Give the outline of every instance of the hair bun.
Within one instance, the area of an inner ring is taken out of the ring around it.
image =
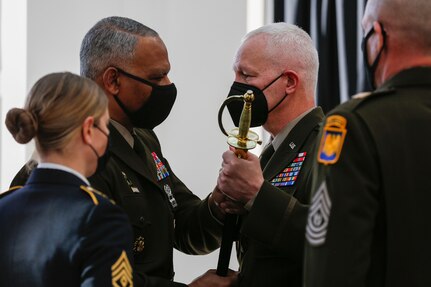
[[[23,144],[27,143],[36,135],[37,129],[37,122],[33,115],[29,111],[22,109],[18,108],[14,108],[9,110],[6,116],[5,123],[9,131],[17,142]]]

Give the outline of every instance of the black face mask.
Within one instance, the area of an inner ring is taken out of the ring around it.
[[[382,29],[383,40],[383,44],[381,49],[376,57],[374,61],[371,65],[368,63],[368,59],[367,42],[368,40],[375,31],[374,32],[374,27],[369,31],[363,39],[361,45],[364,61],[366,71],[367,79],[370,85],[373,89],[376,89],[375,78],[375,72],[380,59],[382,53],[386,43],[386,34],[383,28],[383,24],[380,24]]]
[[[141,78],[126,72],[118,68],[117,69],[118,71],[128,77],[152,87],[152,91],[146,103],[136,111],[132,112],[126,108],[123,102],[119,99],[118,95],[114,95],[114,98],[118,104],[127,115],[135,127],[150,129],[154,128],[163,122],[168,116],[173,106],[176,99],[177,91],[175,85],[172,83],[168,85],[160,86]]]
[[[255,127],[263,125],[267,121],[268,115],[271,112],[280,105],[283,100],[287,97],[287,94],[273,107],[269,110],[266,98],[263,92],[266,89],[270,86],[281,77],[285,74],[283,73],[272,81],[261,90],[254,86],[247,84],[236,82],[232,84],[228,97],[236,95],[244,95],[248,90],[252,90],[254,95],[254,100],[252,103],[251,120],[250,127]],[[235,126],[239,127],[239,122],[243,107],[244,103],[241,101],[231,101],[227,106],[228,110],[233,121]]]
[[[101,129],[96,125],[93,126],[98,129],[101,132],[107,137],[107,145],[103,155],[99,156],[97,152],[93,146],[91,145],[89,145],[95,154],[97,158],[97,166],[96,170],[92,176],[98,174],[104,170],[108,161],[108,160],[110,157],[110,138],[108,134]]]

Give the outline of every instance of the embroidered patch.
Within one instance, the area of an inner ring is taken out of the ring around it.
[[[298,154],[296,158],[280,173],[271,180],[270,183],[275,186],[290,186],[294,185],[296,181],[304,161],[305,161],[306,156],[307,152],[303,152]]]
[[[169,172],[168,171],[164,164],[162,163],[155,152],[152,152],[152,156],[156,166],[157,172],[157,177],[159,181],[169,176]]]
[[[320,246],[325,242],[330,213],[331,207],[331,202],[327,188],[325,180],[319,188],[313,197],[309,211],[306,229],[306,238],[310,245],[315,246]]]
[[[343,145],[347,130],[346,129],[347,120],[343,117],[338,115],[334,115],[327,118],[320,143],[319,147],[318,156],[318,162],[322,163],[326,165],[333,164],[337,162],[339,158]]]
[[[117,261],[113,264],[111,268],[112,274],[112,286],[115,287],[132,287],[133,285],[132,268],[128,259],[126,252],[125,253],[124,249]]]

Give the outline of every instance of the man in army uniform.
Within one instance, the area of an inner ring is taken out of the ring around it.
[[[312,161],[313,148],[319,129],[319,125],[323,119],[323,113],[320,107],[316,107],[314,98],[319,64],[317,52],[309,35],[297,26],[285,23],[273,23],[261,27],[247,34],[236,54],[234,65],[235,79],[229,95],[242,95],[249,90],[253,91],[255,98],[252,105],[252,126],[262,126],[272,136],[272,141],[264,150],[260,159],[250,153],[246,160],[237,158],[231,150],[223,153],[223,162],[218,181],[219,189],[230,197],[244,204],[247,211],[241,218],[239,245],[237,249],[240,267],[239,286],[291,286],[300,287],[302,283],[303,251],[305,228],[309,196],[311,190],[310,169]],[[239,122],[242,106],[241,102],[238,106],[228,105],[229,111],[235,123]],[[228,202],[219,202],[222,208]]]
[[[430,0],[368,0],[362,23],[365,34],[363,45],[364,59],[367,65],[372,84],[378,87],[373,93],[364,94],[336,108],[328,114],[321,132],[313,183],[313,192],[306,230],[305,283],[306,287],[385,286],[431,286],[430,265],[431,222],[429,218],[429,204],[431,200],[431,182],[429,176],[431,128],[431,4]]]
[[[133,275],[135,286],[187,286],[182,283],[174,282],[173,247],[187,254],[206,254],[220,247],[222,228],[222,214],[214,202],[214,195],[201,200],[188,189],[175,175],[164,156],[158,139],[153,129],[167,118],[176,98],[176,88],[169,78],[170,64],[167,49],[157,32],[134,20],[122,17],[108,17],[97,22],[88,32],[83,39],[80,52],[80,60],[81,74],[95,81],[105,92],[109,100],[110,126],[110,157],[104,170],[89,179],[93,187],[105,193],[124,209],[128,215],[134,231],[133,251],[134,258]],[[189,286],[230,286],[236,279],[236,273],[231,271],[227,277],[218,277],[214,270],[209,270],[202,276],[193,281]],[[26,168],[22,169],[12,183],[16,184],[22,182],[28,176],[25,169],[35,165],[30,163]]]

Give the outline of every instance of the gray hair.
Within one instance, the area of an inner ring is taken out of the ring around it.
[[[93,26],[86,34],[82,42],[80,52],[80,74],[94,80],[109,66],[118,66],[130,64],[135,54],[135,47],[139,37],[159,37],[158,33],[150,28],[134,20],[128,18],[115,16],[102,19]]]
[[[367,8],[364,16],[369,15],[372,20],[379,21],[383,24],[384,28],[387,28],[400,42],[410,46],[419,47],[431,54],[430,48],[431,48],[431,0],[369,0],[367,3]]]
[[[283,22],[278,22],[265,25],[246,34],[242,40],[243,43],[258,35],[264,35],[266,38],[266,48],[264,52],[267,53],[275,66],[280,66],[283,68],[292,67],[300,68],[303,72],[303,77],[306,82],[305,85],[316,90],[319,64],[318,54],[311,38],[303,29],[295,25]]]

